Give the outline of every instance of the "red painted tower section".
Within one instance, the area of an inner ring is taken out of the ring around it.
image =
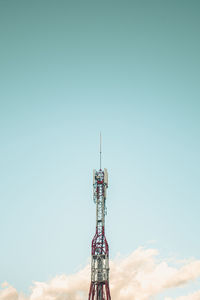
[[[107,241],[105,235],[105,220],[106,208],[105,204],[106,198],[106,191],[108,187],[108,174],[105,168],[103,172],[101,169],[101,161],[100,164],[100,170],[98,171],[94,170],[93,175],[93,183],[94,193],[93,197],[96,205],[96,232],[94,237],[92,241],[91,258],[91,281],[89,295],[89,300],[111,300],[110,292],[109,287],[109,249]]]

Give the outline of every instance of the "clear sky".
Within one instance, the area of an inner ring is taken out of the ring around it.
[[[45,281],[57,274],[73,273],[90,258],[90,246],[95,228],[95,208],[92,198],[92,170],[99,167],[99,131],[103,134],[103,167],[108,168],[109,182],[107,205],[106,231],[112,259],[118,254],[127,255],[140,246],[156,247],[162,256],[181,258],[200,257],[199,231],[200,193],[199,189],[200,169],[200,143],[199,139],[200,123],[200,2],[180,0],[85,1],[49,0],[0,0],[0,219],[0,282],[7,281],[20,290],[27,291],[33,280]]]

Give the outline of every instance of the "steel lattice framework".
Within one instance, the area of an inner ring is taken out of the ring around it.
[[[89,300],[111,300],[110,292],[109,287],[109,249],[107,241],[105,235],[105,220],[106,208],[105,204],[106,198],[106,191],[108,187],[108,174],[105,168],[103,172],[101,169],[101,163],[99,171],[93,170],[93,190],[94,188],[93,198],[96,205],[96,232],[94,237],[92,241],[92,247],[91,276],[91,282],[89,294]]]

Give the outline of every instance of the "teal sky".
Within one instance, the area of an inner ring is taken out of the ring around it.
[[[57,274],[73,272],[86,263],[90,255],[90,246],[95,228],[95,207],[92,200],[92,168],[99,168],[99,131],[103,137],[103,166],[109,170],[109,186],[107,204],[108,212],[106,223],[111,259],[118,253],[127,255],[141,245],[158,248],[162,257],[171,256],[181,259],[193,257],[199,258],[200,248],[199,238],[200,226],[199,218],[200,204],[199,180],[200,176],[200,143],[199,139],[200,117],[200,2],[180,0],[96,1],[39,0],[31,1],[0,0],[0,219],[1,252],[0,259],[0,282],[7,281],[19,289],[26,291],[33,280],[44,281]]]

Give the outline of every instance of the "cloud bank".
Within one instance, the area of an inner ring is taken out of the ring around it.
[[[139,248],[128,256],[124,258],[118,258],[110,262],[110,284],[112,299],[117,300],[146,300],[156,296],[169,289],[185,285],[196,279],[200,279],[200,260],[191,260],[185,261],[175,267],[170,266],[170,263],[166,260],[162,260],[158,261],[157,257],[159,252],[155,249],[149,249]],[[88,265],[74,275],[65,275],[57,276],[48,282],[35,282],[31,288],[31,292],[29,296],[22,295],[13,287],[7,283],[3,283],[0,292],[0,300],[86,300],[88,297],[89,284],[90,278],[90,266]],[[200,290],[191,294],[176,298],[165,297],[164,300],[200,300]]]

